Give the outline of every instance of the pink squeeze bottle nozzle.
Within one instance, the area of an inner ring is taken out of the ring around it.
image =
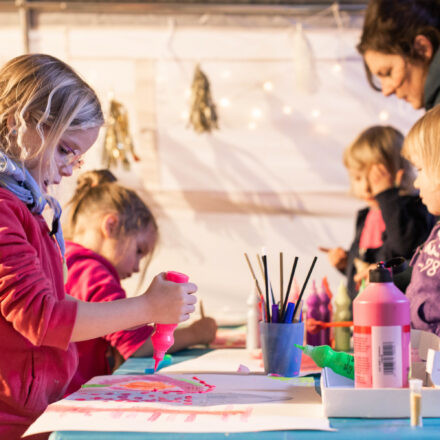
[[[154,333],[151,337],[153,348],[153,358],[155,361],[154,372],[156,371],[158,366],[160,362],[164,357],[168,349],[172,346],[174,342],[174,338],[173,333],[178,324],[156,324]],[[165,277],[168,281],[172,281],[178,283],[186,283],[189,281],[189,277],[186,275],[178,272],[172,271],[167,272]]]

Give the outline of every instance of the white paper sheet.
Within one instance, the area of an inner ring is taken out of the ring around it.
[[[228,372],[235,373],[239,371],[240,366],[244,366],[248,368],[250,373],[259,374],[264,374],[263,362],[260,349],[249,351],[245,349],[221,349],[214,350],[197,358],[171,365],[162,369],[160,373],[188,373],[192,372],[205,373],[221,373]],[[303,355],[301,366],[300,376],[320,372],[321,368],[317,367],[307,356]]]
[[[262,353],[259,349],[251,352],[245,349],[222,349],[212,351],[193,359],[175,364],[161,369],[161,373],[188,373],[192,372],[205,373],[225,373],[223,372],[233,373],[237,372],[241,364],[248,367],[251,373],[264,373],[264,370],[261,357],[257,356]]]
[[[102,376],[94,378],[83,388],[62,401],[50,405],[46,410],[28,430],[25,435],[57,430],[90,431],[170,432],[246,432],[272,430],[309,429],[318,430],[330,430],[328,419],[324,418],[320,397],[315,390],[313,378],[278,378],[258,375],[214,374],[181,374],[169,375],[157,374],[140,376]]]

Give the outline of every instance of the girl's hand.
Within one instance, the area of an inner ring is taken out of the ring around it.
[[[327,255],[328,253],[328,257],[330,264],[339,270],[344,271],[347,265],[347,255],[348,257],[347,251],[339,247],[337,248],[329,249]]]
[[[189,326],[193,334],[193,338],[196,344],[209,344],[214,340],[216,336],[217,326],[216,321],[212,318],[208,317],[204,317],[196,321]]]
[[[365,285],[366,287],[369,283],[369,272],[371,269],[375,269],[377,267],[377,263],[373,263],[373,264],[368,265],[362,269],[358,271],[358,272],[353,278],[356,284],[356,288],[358,291],[361,285],[363,279],[364,281],[365,279]]]
[[[197,292],[197,286],[193,283],[176,283],[165,279],[165,273],[161,273],[155,277],[146,292],[142,295],[145,299],[145,303],[147,316],[152,317],[145,322],[152,322],[164,324],[172,324],[187,320],[191,313],[195,312],[195,305],[197,298],[191,294]]]
[[[394,182],[393,177],[386,167],[382,164],[373,164],[368,172],[368,179],[372,195],[375,196],[380,193],[394,187]]]

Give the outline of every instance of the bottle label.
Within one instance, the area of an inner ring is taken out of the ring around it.
[[[402,387],[402,326],[373,326],[371,334],[372,364],[372,384],[374,388],[393,387]]]
[[[354,334],[353,338],[355,359],[355,386],[362,388],[372,388],[371,363],[371,327],[367,326],[354,326]]]
[[[372,387],[376,388],[393,387],[399,388],[408,386],[409,356],[410,326],[398,326],[355,326],[354,331],[355,375],[355,386],[366,388]]]

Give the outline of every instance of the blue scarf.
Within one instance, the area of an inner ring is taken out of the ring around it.
[[[26,168],[19,166],[16,162],[0,151],[0,186],[10,191],[19,199],[26,204],[31,212],[41,215],[47,202],[54,212],[54,216],[52,222],[52,226],[51,235],[55,235],[58,244],[64,260],[65,247],[60,220],[62,210],[58,201],[54,198],[46,194],[43,194],[38,184],[33,178]]]

